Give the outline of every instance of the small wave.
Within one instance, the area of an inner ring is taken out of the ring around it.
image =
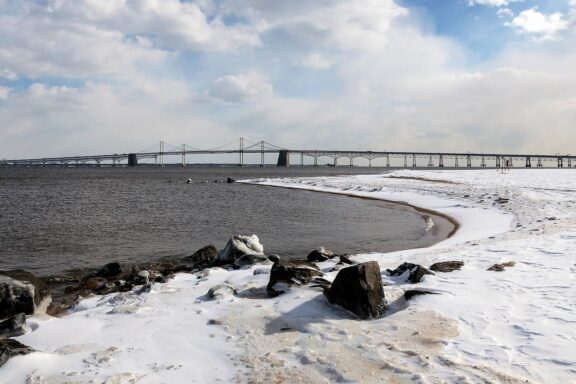
[[[434,226],[435,225],[433,220],[431,216],[427,216],[426,219],[426,230],[427,232],[431,230]]]

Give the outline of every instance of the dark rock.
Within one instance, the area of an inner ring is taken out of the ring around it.
[[[234,265],[238,267],[251,266],[251,265],[260,264],[271,264],[270,260],[264,255],[256,254],[247,254],[235,260]]]
[[[105,264],[102,268],[96,272],[96,276],[105,277],[114,277],[119,275],[122,273],[122,269],[119,263],[115,262]]]
[[[207,324],[210,325],[221,325],[224,323],[220,320],[216,319],[212,319],[208,320]]]
[[[515,266],[515,262],[513,261],[502,263],[493,265],[486,270],[491,271],[501,272],[505,270],[505,268]]]
[[[227,179],[227,183],[234,183],[237,181],[229,177]]]
[[[495,201],[500,204],[504,204],[509,203],[509,198],[505,197],[498,197]]]
[[[344,255],[339,255],[339,263],[342,264],[354,265],[356,263],[350,259],[349,258],[348,256]]]
[[[415,296],[421,295],[434,294],[440,294],[437,292],[426,290],[407,290],[406,292],[405,290],[404,296],[406,300],[409,300]]]
[[[0,338],[4,338],[20,336],[26,333],[26,316],[24,313],[20,313],[1,322],[0,323]]]
[[[374,261],[370,261],[341,269],[337,275],[329,289],[325,290],[324,294],[331,304],[336,304],[352,312],[363,319],[380,317],[384,312],[388,305],[384,293],[381,275],[378,263]]]
[[[327,250],[323,247],[314,250],[308,254],[307,259],[310,262],[321,262],[326,261],[330,259],[334,256],[333,252]]]
[[[302,285],[310,283],[315,277],[322,276],[323,274],[316,265],[307,261],[299,260],[281,260],[273,264],[270,273],[270,279],[267,287],[267,291],[270,296],[276,296],[284,292],[282,289],[277,289],[276,284],[281,283],[291,286],[295,284]]]
[[[21,355],[25,355],[30,353],[35,352],[35,350],[13,339],[0,339],[0,368],[12,357]]]
[[[36,306],[40,304],[42,300],[50,294],[48,287],[41,279],[28,272],[19,269],[8,271],[0,271],[0,319],[13,316],[20,313],[33,314]]]
[[[279,255],[275,254],[271,254],[267,256],[270,262],[271,261],[273,263],[280,261],[281,257]]]
[[[207,245],[197,251],[192,255],[185,258],[185,259],[194,263],[194,268],[199,269],[204,269],[213,266],[218,257],[218,251],[214,245]]]
[[[464,262],[460,261],[444,261],[446,262],[441,262],[435,263],[430,266],[430,270],[437,272],[451,272],[456,270],[460,270],[461,268],[464,264]]]
[[[417,264],[407,263],[406,262],[395,268],[397,269],[391,270],[387,269],[386,272],[391,276],[399,276],[403,274],[407,271],[409,271],[409,275],[406,281],[411,283],[415,284],[420,282],[424,275],[435,275],[430,271],[422,266]]]
[[[238,259],[245,255],[249,254],[264,255],[263,247],[260,243],[258,237],[255,235],[248,236],[240,235],[234,235],[227,243],[224,249],[218,252],[218,261],[221,265],[234,263]]]
[[[64,315],[78,303],[79,299],[79,295],[70,295],[66,296],[63,296],[51,302],[47,309],[47,314],[51,316],[57,317],[61,317]]]

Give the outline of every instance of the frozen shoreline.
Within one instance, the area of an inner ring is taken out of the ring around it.
[[[576,182],[565,176],[570,170],[515,170],[503,175],[493,170],[465,171],[401,171],[380,175],[254,181],[261,184],[285,186],[401,201],[452,216],[462,225],[454,236],[429,248],[354,256],[355,261],[377,260],[383,270],[407,261],[426,265],[443,260],[461,260],[466,263],[461,271],[427,277],[418,285],[403,284],[384,276],[385,292],[393,307],[385,317],[370,321],[357,321],[347,313],[326,303],[319,289],[301,288],[272,299],[264,297],[268,274],[254,274],[255,269],[266,271],[269,265],[234,271],[213,268],[207,276],[182,274],[165,284],[153,286],[151,293],[95,297],[84,300],[74,313],[60,320],[36,315],[29,322],[35,330],[17,339],[43,352],[12,359],[0,371],[0,379],[10,383],[61,383],[67,380],[118,383],[134,381],[143,383],[280,381],[329,382],[381,382],[390,378],[402,382],[537,382],[570,382],[576,374],[575,334],[572,327],[576,324],[574,281],[576,266],[571,258],[576,248]],[[209,288],[224,281],[234,286],[239,293],[210,301],[204,298]],[[442,294],[418,297],[408,304],[401,297],[404,291],[413,287],[432,289]],[[517,266],[500,273],[485,271],[493,263],[514,260]],[[334,277],[333,262],[319,263],[329,280]],[[498,196],[510,197],[510,202],[502,205],[494,202]],[[208,325],[209,320],[217,320],[222,325]]]

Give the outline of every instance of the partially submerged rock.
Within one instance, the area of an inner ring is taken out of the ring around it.
[[[218,257],[218,251],[214,245],[207,245],[200,249],[190,256],[186,257],[185,260],[190,261],[194,263],[194,269],[201,270],[213,266],[216,261]]]
[[[248,255],[264,255],[264,250],[263,245],[259,242],[259,238],[255,235],[248,236],[240,235],[235,235],[231,238],[230,238],[224,249],[220,250],[218,254],[218,260],[220,264],[231,264],[243,256]]]
[[[273,264],[270,273],[270,279],[267,287],[267,291],[270,296],[276,296],[284,292],[286,288],[295,285],[304,285],[310,283],[315,277],[322,276],[323,274],[316,265],[310,262],[302,260],[280,260]]]
[[[23,312],[0,322],[0,338],[6,338],[20,336],[26,333],[27,329],[26,324],[26,316]]]
[[[0,339],[0,368],[11,358],[15,356],[24,355],[35,352],[35,350],[13,339]]]
[[[0,271],[0,319],[13,316],[20,313],[33,314],[35,309],[50,292],[47,286],[41,279],[30,273],[20,269],[7,271]]]
[[[435,263],[430,266],[430,270],[432,271],[439,272],[446,272],[444,273],[451,272],[456,270],[460,270],[461,268],[464,264],[464,262],[460,261],[444,261],[446,262],[441,262]]]
[[[393,270],[387,269],[386,272],[391,276],[400,276],[408,272],[408,275],[405,281],[414,284],[419,283],[425,275],[435,275],[431,271],[420,265],[411,263],[407,263],[405,262]]]
[[[307,256],[307,260],[310,262],[321,262],[326,261],[334,257],[334,253],[330,251],[325,249],[324,247],[320,247],[320,248],[314,250],[310,252]]]
[[[404,297],[407,301],[414,297],[420,295],[424,295],[435,294],[433,295],[439,294],[438,292],[430,291],[431,290],[417,289],[412,289],[404,292]]]
[[[514,261],[510,261],[505,263],[495,264],[493,265],[486,270],[491,271],[501,272],[505,270],[505,268],[512,267],[516,266]]]
[[[377,262],[371,261],[341,269],[337,275],[329,289],[323,292],[331,304],[336,304],[352,312],[363,319],[380,317],[384,312],[388,305],[384,293],[380,269]]]

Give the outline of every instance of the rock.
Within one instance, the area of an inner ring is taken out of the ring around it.
[[[456,270],[460,270],[461,268],[464,264],[464,262],[460,261],[444,261],[446,262],[441,262],[435,263],[430,266],[430,270],[432,271],[439,272],[446,272],[444,273],[451,272]]]
[[[61,317],[66,314],[68,310],[72,309],[79,301],[79,295],[73,295],[71,296],[66,296],[60,297],[56,300],[53,300],[49,305],[47,309],[47,314],[51,316],[57,317]]]
[[[146,270],[142,270],[138,271],[136,276],[134,277],[133,282],[133,283],[137,285],[141,285],[148,284],[149,280],[150,272]]]
[[[270,260],[264,255],[252,254],[247,254],[235,260],[234,265],[238,267],[250,266],[256,264],[271,264]]]
[[[33,314],[35,309],[50,292],[46,284],[39,278],[30,273],[23,270],[12,270],[10,271],[0,271],[0,319],[8,317],[14,316],[20,313]]]
[[[13,339],[0,339],[0,368],[12,357],[21,355],[25,355],[30,353],[35,352],[35,350]]]
[[[513,261],[502,263],[493,265],[486,270],[491,271],[501,272],[505,270],[505,268],[515,266],[515,262]]]
[[[26,315],[23,313],[21,313],[0,322],[0,338],[6,338],[20,336],[26,333],[27,329],[26,324]]]
[[[498,197],[495,201],[500,204],[504,204],[509,203],[509,198],[503,197]]]
[[[404,298],[407,300],[409,300],[415,296],[421,295],[434,294],[438,294],[440,293],[428,290],[420,290],[413,289],[415,290],[408,290],[404,292]]]
[[[199,270],[207,268],[213,266],[218,257],[218,251],[214,245],[208,245],[198,250],[192,255],[185,258],[185,259],[194,262],[194,268]]]
[[[378,263],[374,261],[370,261],[341,269],[337,275],[329,289],[325,290],[324,294],[331,304],[336,304],[352,312],[363,319],[380,317],[384,312],[388,305],[384,293],[381,275]]]
[[[271,254],[267,256],[270,262],[271,261],[273,263],[280,261],[281,257],[279,255],[275,254]]]
[[[221,325],[224,323],[220,320],[216,319],[212,319],[208,320],[207,324],[210,325]]]
[[[237,181],[229,177],[227,179],[227,183],[234,183]]]
[[[253,272],[253,275],[270,274],[270,269],[266,268],[255,268]]]
[[[104,277],[114,277],[119,275],[122,273],[122,269],[119,263],[115,262],[113,262],[105,265],[99,270],[97,271],[95,275],[97,276]]]
[[[236,292],[235,288],[228,284],[219,284],[209,289],[206,296],[208,300],[220,299],[224,299],[224,298],[237,295],[237,290]]]
[[[260,255],[264,255],[264,249],[257,236],[255,235],[248,236],[240,235],[235,235],[231,238],[230,238],[224,249],[218,252],[218,260],[221,265],[234,263],[238,259],[247,254]]]
[[[326,261],[330,259],[334,256],[333,252],[327,250],[323,247],[314,250],[308,254],[307,259],[310,262],[321,262]]]
[[[410,283],[415,284],[420,282],[424,275],[435,275],[430,271],[422,266],[417,264],[407,263],[406,262],[395,268],[397,269],[391,270],[387,269],[386,272],[391,276],[398,276],[402,275],[408,271],[409,274],[405,281]]]
[[[348,256],[344,255],[339,255],[339,263],[342,264],[354,265],[356,263],[350,259],[349,258]]]
[[[267,291],[270,296],[277,296],[285,291],[277,286],[281,284],[288,287],[295,285],[302,285],[310,283],[315,277],[322,276],[323,274],[316,265],[307,261],[299,260],[281,260],[275,263],[274,263],[271,269],[269,282],[267,286]]]

